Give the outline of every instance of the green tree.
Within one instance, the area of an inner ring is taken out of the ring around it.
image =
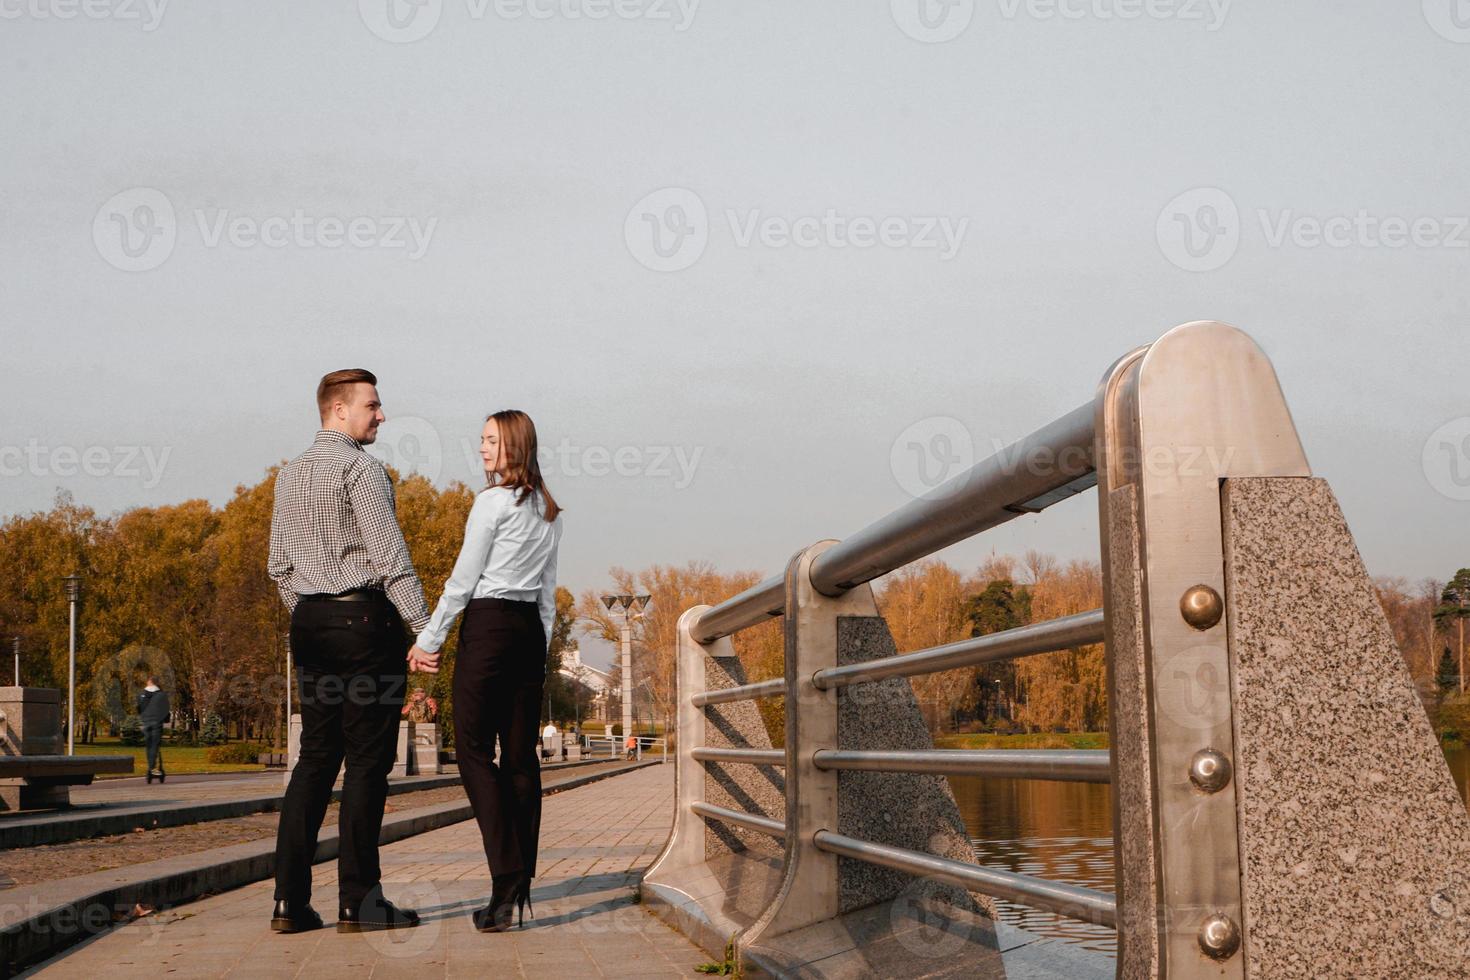
[[[979,594],[972,595],[967,602],[966,615],[972,637],[992,634],[1025,625],[1030,615],[1030,592],[1024,587],[1018,588],[1009,577],[990,581]],[[976,698],[982,709],[989,703],[993,718],[998,722],[1006,705],[1012,702],[1016,688],[1016,668],[1013,661],[1007,660],[1002,662],[982,664],[975,669]]]
[[[1435,623],[1447,628],[1453,623],[1456,629],[1456,647],[1458,667],[1457,691],[1464,693],[1466,689],[1466,654],[1464,634],[1465,622],[1470,615],[1470,568],[1461,568],[1443,589],[1439,605],[1434,612]]]
[[[1439,662],[1436,679],[1437,685],[1442,696],[1448,693],[1455,688],[1458,682],[1458,675],[1451,647],[1445,646]]]

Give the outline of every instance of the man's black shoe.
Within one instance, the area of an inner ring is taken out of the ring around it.
[[[324,923],[320,916],[308,903],[294,902],[287,900],[278,900],[275,904],[271,924],[272,930],[279,933],[294,933],[314,930],[322,927]]]
[[[375,898],[364,902],[361,908],[340,906],[337,927],[339,934],[413,927],[420,923],[417,911],[399,908],[385,898]]]

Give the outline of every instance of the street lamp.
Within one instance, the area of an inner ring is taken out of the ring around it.
[[[622,726],[625,743],[632,730],[632,700],[633,694],[631,652],[631,619],[641,614],[651,599],[651,595],[636,595],[620,594],[601,596],[606,608],[611,612],[615,605],[620,607],[622,621],[620,635],[622,674]]]
[[[20,687],[20,636],[14,636],[13,639],[15,687]]]
[[[80,600],[82,588],[82,578],[74,573],[63,579],[69,604],[70,618],[68,701],[67,750],[69,755],[74,754],[75,703],[76,647],[77,604]]]

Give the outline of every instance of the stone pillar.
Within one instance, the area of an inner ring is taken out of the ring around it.
[[[443,771],[439,755],[441,746],[439,725],[432,723],[420,724],[416,723],[411,726],[413,761],[414,772],[419,775],[438,774]]]
[[[1247,974],[1258,977],[1470,978],[1470,821],[1342,514],[1325,480],[1307,479],[1228,479],[1222,496],[1231,633],[1231,685],[1234,695]]]
[[[394,765],[389,774],[390,778],[400,778],[417,774],[414,764],[415,760],[413,752],[413,733],[414,727],[412,721],[402,720],[399,724],[396,740]]]
[[[5,719],[4,729],[0,734],[0,755],[49,755],[62,754],[64,742],[61,732],[61,692],[55,689],[9,686],[0,688],[0,713]]]

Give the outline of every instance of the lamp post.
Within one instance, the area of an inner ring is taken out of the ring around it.
[[[601,598],[609,612],[616,604],[621,610],[620,640],[622,675],[622,724],[624,744],[632,729],[632,700],[633,694],[631,652],[631,619],[640,614],[652,598],[648,595],[605,595]]]
[[[20,687],[20,636],[13,636],[14,666],[14,682],[16,687]]]
[[[74,755],[75,703],[76,644],[77,604],[81,596],[82,578],[74,573],[64,578],[66,593],[69,602],[70,622],[69,654],[67,755]]]

